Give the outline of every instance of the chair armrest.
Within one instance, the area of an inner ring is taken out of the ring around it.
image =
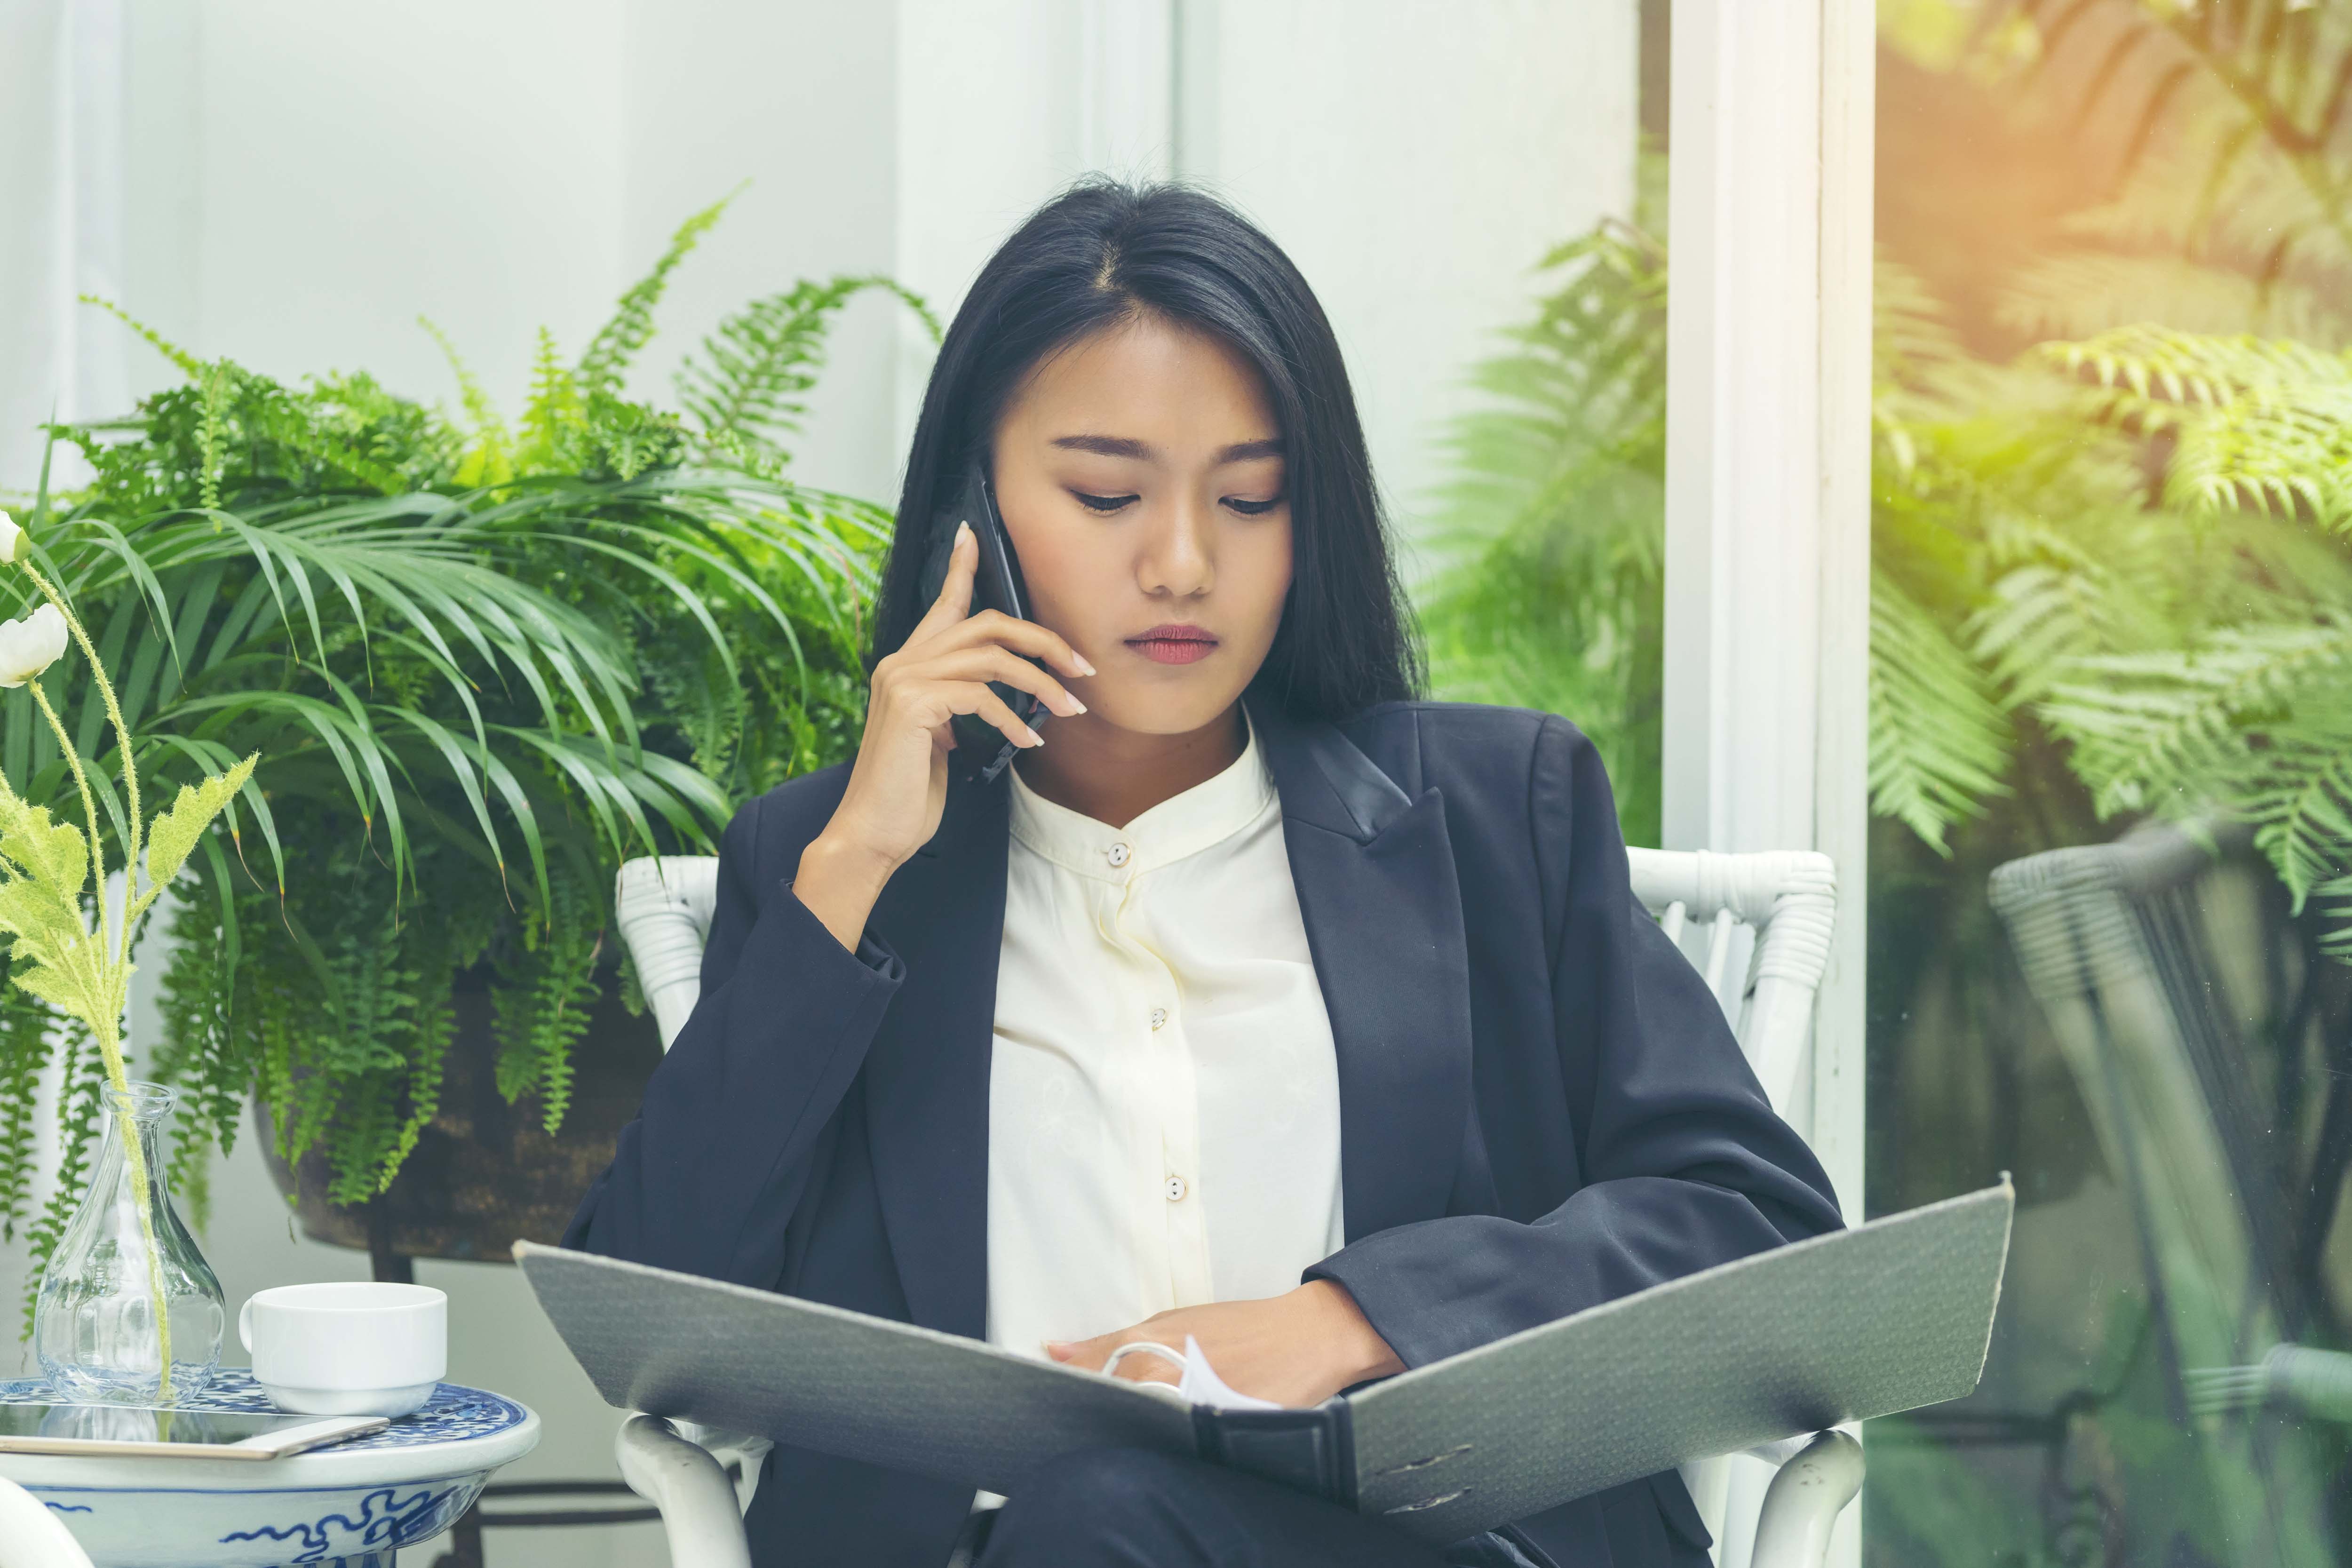
[[[1759,1519],[1749,1568],[1823,1568],[1837,1517],[1860,1490],[1864,1470],[1863,1446],[1848,1433],[1830,1430],[1820,1435],[1780,1467],[1767,1490]]]
[[[2308,1418],[2352,1425],[2352,1354],[2293,1344],[2274,1346],[2264,1359],[2263,1370],[2270,1397]]]
[[[636,1413],[625,1421],[615,1437],[615,1452],[623,1477],[633,1490],[653,1503],[660,1510],[671,1562],[682,1568],[752,1568],[734,1487],[716,1459],[705,1449],[679,1436],[667,1420]]]
[[[681,1419],[670,1418],[670,1425],[683,1437],[706,1450],[730,1474],[738,1499],[738,1512],[747,1514],[760,1483],[765,1458],[774,1446],[772,1439]]]
[[[90,1560],[69,1531],[39,1499],[5,1479],[0,1477],[0,1568],[90,1568]]]
[[[669,856],[626,860],[615,876],[615,921],[636,970],[641,989],[656,1016],[662,1047],[667,1050],[693,1010],[699,994],[701,954],[714,913],[717,892],[717,859],[712,857]]]

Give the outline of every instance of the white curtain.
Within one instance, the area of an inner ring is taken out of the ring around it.
[[[79,294],[121,298],[124,268],[124,87],[127,60],[125,0],[0,0],[0,491],[28,492],[37,480],[46,420],[100,417],[126,411],[131,402],[121,332],[100,331]],[[61,471],[67,483],[81,477],[78,465]]]
[[[125,0],[0,0],[0,506],[16,510],[37,483],[47,420],[95,418],[124,413],[131,403],[121,331],[101,331],[79,294],[122,298],[124,248]],[[27,1263],[20,1237],[0,1250],[0,1378],[31,1370],[28,1351],[20,1369],[13,1321]],[[50,1131],[37,1152],[33,1209],[47,1199],[58,1153],[54,1145],[55,1070],[44,1074],[38,1093],[40,1123]],[[88,472],[69,449],[59,449],[52,484],[78,484]]]

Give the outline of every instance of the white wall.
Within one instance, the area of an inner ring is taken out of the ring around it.
[[[633,388],[666,401],[676,360],[728,310],[807,276],[888,270],[893,256],[892,15],[888,7],[709,0],[420,0],[398,7],[321,6],[287,0],[17,0],[0,8],[0,62],[14,90],[0,100],[0,128],[20,157],[0,171],[0,195],[32,220],[0,230],[0,488],[29,488],[38,452],[28,428],[58,400],[66,417],[101,417],[178,374],[110,320],[70,303],[76,291],[104,292],[200,357],[225,354],[278,377],[362,367],[402,394],[456,404],[456,384],[419,315],[440,325],[510,417],[521,401],[541,325],[574,355],[684,217],[749,181],[726,219],[677,274]],[[809,482],[876,494],[891,485],[889,307],[872,300],[850,307],[802,458]],[[74,124],[102,126],[109,82],[123,105],[116,171]]]
[[[1638,5],[1622,0],[1202,0],[1184,9],[1177,150],[1181,173],[1220,189],[1262,223],[1293,256],[1331,316],[1349,362],[1374,460],[1392,511],[1409,540],[1422,532],[1430,492],[1444,471],[1434,439],[1471,396],[1460,380],[1468,362],[1492,350],[1491,333],[1525,317],[1532,292],[1529,270],[1549,248],[1610,214],[1631,215],[1634,161]]]
[[[84,314],[69,307],[77,292],[119,292],[122,248],[121,131],[123,19],[118,0],[92,0],[78,7],[49,0],[45,3],[0,5],[0,486],[29,488],[37,471],[42,439],[32,426],[52,416],[73,418],[127,401],[119,350],[83,335]]]
[[[1192,179],[1234,201],[1293,255],[1333,320],[1349,364],[1377,470],[1404,534],[1418,534],[1443,470],[1435,438],[1470,398],[1461,378],[1500,328],[1524,318],[1534,290],[1530,270],[1548,249],[1608,214],[1631,213],[1635,137],[1638,5],[1624,0],[1193,0],[1105,16],[1101,0],[900,0],[898,270],[947,313],[996,244],[1031,208],[1088,169]],[[901,337],[900,439],[909,434],[928,353],[913,336]],[[1173,92],[1154,101],[1135,86],[1139,58],[1156,47]],[[1156,41],[1139,18],[1158,18]]]
[[[730,307],[806,276],[891,269],[950,313],[986,255],[1031,207],[1087,169],[1198,179],[1239,202],[1296,256],[1339,326],[1390,500],[1410,528],[1439,471],[1433,440],[1465,399],[1461,374],[1531,298],[1528,269],[1548,247],[1632,201],[1636,0],[411,0],[398,7],[244,0],[7,0],[0,12],[0,489],[29,486],[38,449],[26,427],[48,413],[101,417],[174,373],[120,328],[68,303],[78,288],[105,291],[201,356],[226,354],[278,375],[365,367],[396,391],[456,403],[455,384],[415,317],[430,314],[510,413],[520,402],[540,324],[574,353],[684,216],[751,181],[674,284],[634,389],[665,399],[677,356]],[[453,1377],[502,1388],[549,1417],[541,1449],[509,1478],[606,1475],[614,1421],[541,1321],[511,1268],[425,1261],[417,1277],[452,1292]],[[869,298],[845,313],[799,460],[809,481],[890,499],[930,348],[894,305]],[[207,1248],[234,1305],[266,1284],[365,1275],[363,1257],[296,1239],[249,1141],[220,1173]],[[614,1568],[665,1561],[656,1530],[492,1534],[491,1563]],[[16,1301],[22,1252],[0,1248],[0,1316]]]
[[[0,42],[27,87],[0,106],[10,146],[36,153],[0,173],[11,210],[33,216],[0,238],[0,485],[30,484],[34,423],[59,398],[68,416],[97,416],[173,374],[120,327],[66,303],[79,288],[108,292],[198,354],[226,353],[279,376],[363,365],[397,391],[454,400],[455,385],[416,317],[432,316],[506,407],[520,402],[539,325],[574,352],[681,218],[749,179],[728,217],[677,279],[635,386],[662,397],[677,357],[728,308],[806,275],[892,269],[949,312],[992,246],[1032,207],[1087,169],[1196,179],[1236,201],[1294,253],[1339,326],[1385,487],[1409,532],[1441,471],[1433,438],[1465,400],[1461,374],[1530,298],[1529,268],[1549,246],[1631,203],[1636,43],[1635,0],[899,0],[896,6],[720,0],[424,0],[393,10],[275,0],[22,0],[0,11]],[[923,334],[879,298],[849,308],[803,452],[811,482],[889,494],[929,355]],[[110,91],[128,106],[116,167],[63,125],[105,126]],[[119,35],[117,73],[89,68]]]
[[[895,16],[889,5],[741,0],[629,0],[622,52],[628,129],[625,142],[621,287],[643,272],[681,219],[747,181],[719,227],[673,279],[658,336],[641,362],[637,394],[667,402],[677,360],[727,312],[803,278],[892,271],[898,149],[893,132]],[[805,482],[894,500],[899,462],[891,419],[893,331],[905,308],[884,297],[863,296],[845,309],[795,462]]]

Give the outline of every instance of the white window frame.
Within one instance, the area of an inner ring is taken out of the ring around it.
[[[1823,1161],[1849,1220],[1864,1217],[1873,211],[1875,15],[1872,0],[1675,0],[1671,44],[1669,334],[1662,811],[1666,848],[1820,849],[1835,863],[1840,896],[1833,945],[1817,1005],[1811,1069],[1789,1111]],[[1829,1557],[1833,1568],[1860,1564],[1860,1506],[1841,1516]],[[1743,1568],[1747,1543],[1727,1521],[1721,1568]]]
[[[1796,1108],[1852,1218],[1862,1213],[1868,700],[1872,185],[1874,16],[1869,0],[1677,0],[1673,19],[1663,822],[1665,847],[1732,851],[1811,847],[1832,858],[1840,882],[1837,936],[1818,1010],[1810,1089]]]

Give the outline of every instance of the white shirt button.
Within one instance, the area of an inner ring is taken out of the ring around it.
[[[1115,868],[1123,868],[1129,861],[1131,855],[1130,847],[1122,841],[1110,846],[1107,852],[1107,858],[1110,866]]]
[[[1171,1174],[1166,1178],[1164,1189],[1168,1201],[1174,1203],[1183,1201],[1189,1189],[1188,1184],[1182,1175]]]
[[[1169,1012],[1163,1007],[1154,1007],[1150,1014],[1150,1027],[1155,1031],[1160,1030],[1167,1021]]]

